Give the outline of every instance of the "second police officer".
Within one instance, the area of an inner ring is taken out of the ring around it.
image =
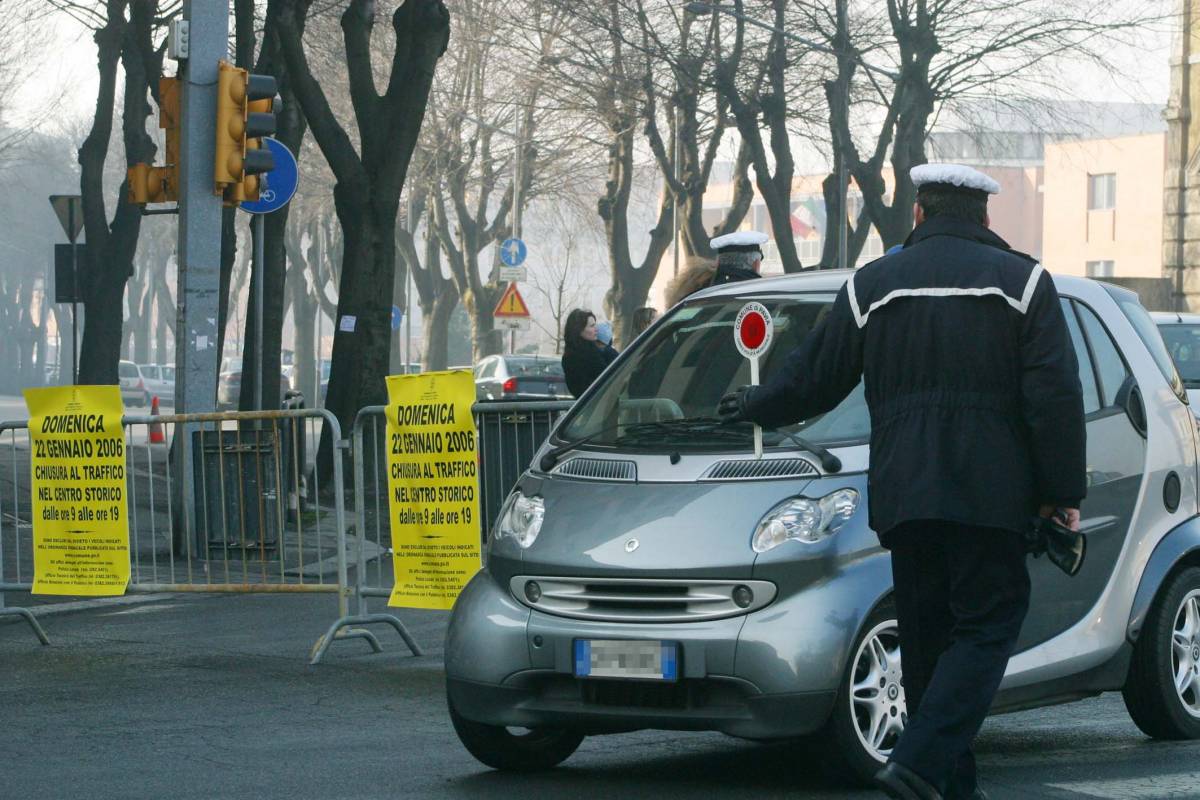
[[[910,171],[917,193],[915,227],[902,250],[858,269],[839,292],[829,314],[761,387],[743,387],[721,399],[720,416],[778,428],[831,410],[863,379],[870,416],[869,521],[891,554],[908,712],[908,724],[875,782],[890,797],[923,800],[981,798],[971,746],[1001,681],[1028,607],[1030,590],[1024,539],[1033,514],[1048,516],[1056,510],[1077,530],[1079,505],[1085,494],[1085,430],[1078,367],[1053,279],[1034,259],[1013,250],[989,228],[987,197],[1000,189],[992,178],[966,166],[930,163]]]

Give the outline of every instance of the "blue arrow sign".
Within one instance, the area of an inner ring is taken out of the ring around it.
[[[263,143],[271,152],[274,158],[274,168],[263,176],[266,180],[258,201],[245,201],[240,204],[242,210],[256,214],[266,214],[280,209],[292,199],[298,184],[298,166],[295,157],[285,145],[272,138],[263,138]]]
[[[403,317],[403,312],[401,308],[395,305],[392,306],[391,321],[391,329],[394,331],[400,328]]]
[[[527,256],[527,247],[522,239],[508,238],[500,245],[500,258],[503,264],[510,267],[514,267],[518,266],[524,262]]]

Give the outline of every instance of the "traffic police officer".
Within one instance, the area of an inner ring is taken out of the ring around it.
[[[717,269],[711,285],[759,278],[763,255],[761,247],[769,238],[766,234],[755,231],[739,231],[711,239],[710,245],[717,254]]]
[[[776,428],[831,410],[863,379],[872,422],[869,480],[869,521],[891,554],[908,712],[907,727],[875,780],[893,798],[980,798],[971,744],[995,696],[1028,607],[1030,589],[1023,535],[1034,516],[1062,509],[1073,528],[1085,490],[1085,433],[1078,365],[1052,278],[1034,259],[1013,250],[988,227],[987,196],[1000,190],[995,180],[969,167],[931,163],[910,171],[917,190],[916,226],[902,250],[863,267],[848,279],[828,314],[763,387],[743,387],[721,399],[720,416]]]

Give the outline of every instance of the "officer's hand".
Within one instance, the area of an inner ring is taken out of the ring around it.
[[[1048,518],[1053,516],[1057,522],[1073,531],[1078,531],[1080,526],[1080,513],[1079,509],[1073,508],[1059,508],[1049,505],[1040,506],[1039,513],[1040,516]]]
[[[751,386],[741,386],[736,390],[725,395],[720,401],[717,408],[717,413],[721,421],[725,423],[732,423],[749,420],[746,411],[748,402],[750,397],[757,387]]]

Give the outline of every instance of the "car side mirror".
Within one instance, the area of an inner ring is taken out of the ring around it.
[[[1117,405],[1123,409],[1131,425],[1143,439],[1147,438],[1147,421],[1145,409],[1140,390],[1134,378],[1130,374],[1122,384],[1115,399]]]

